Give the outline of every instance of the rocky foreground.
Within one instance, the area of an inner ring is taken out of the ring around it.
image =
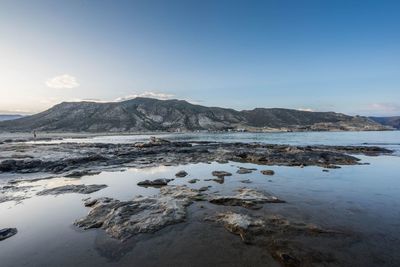
[[[326,168],[337,168],[341,165],[354,165],[359,164],[359,159],[349,154],[360,154],[373,156],[393,153],[388,149],[372,146],[298,146],[250,143],[226,143],[204,142],[171,142],[153,137],[150,142],[129,144],[72,143],[50,144],[41,144],[18,142],[9,142],[0,144],[0,173],[38,173],[61,174],[73,177],[94,174],[99,170],[112,167],[146,167],[162,165],[175,165],[191,163],[226,162],[230,161],[263,165],[299,166],[318,166]]]
[[[147,186],[160,188],[158,194],[151,196],[133,196],[132,199],[123,201],[108,197],[86,198],[84,204],[89,210],[88,215],[75,221],[73,225],[86,230],[96,228],[102,229],[113,239],[124,242],[139,235],[157,232],[168,226],[188,221],[189,207],[197,202],[200,209],[207,205],[210,213],[202,218],[202,223],[220,225],[232,234],[238,235],[245,244],[251,244],[264,249],[283,266],[340,266],[348,264],[335,255],[334,247],[348,239],[351,244],[356,238],[354,234],[328,229],[314,225],[309,222],[293,221],[270,212],[267,207],[271,205],[287,205],[286,201],[264,190],[245,187],[238,188],[229,193],[211,192],[210,185],[198,189],[190,188],[189,184],[196,183],[200,179],[192,179],[187,171],[181,170],[175,174],[174,179],[161,178],[153,180],[144,179],[138,183],[145,191]],[[139,168],[162,165],[178,165],[190,163],[229,162],[253,163],[258,165],[307,166],[319,166],[325,168],[338,168],[342,165],[351,165],[362,164],[354,154],[376,156],[393,152],[380,147],[362,146],[347,147],[341,146],[308,146],[270,145],[255,143],[174,142],[151,137],[150,142],[118,145],[110,144],[78,144],[74,143],[56,144],[29,144],[21,142],[8,142],[1,145],[0,175],[31,173],[46,173],[51,176],[64,176],[77,179],[81,176],[98,174],[103,169],[118,167],[135,167]],[[69,193],[90,194],[106,188],[104,184],[71,184],[46,189],[36,192],[34,196],[60,195]],[[32,186],[19,184],[19,180],[11,180],[8,184],[0,188],[0,202],[13,201],[22,201],[28,197]],[[273,176],[275,171],[264,168],[251,168],[238,167],[236,174],[224,171],[216,170],[209,172],[212,178],[203,180],[222,184],[233,175],[245,176],[257,171],[266,176]],[[8,238],[18,233],[16,228],[7,228],[0,231],[0,240]],[[189,185],[168,185],[176,178],[186,181]],[[251,184],[252,180],[248,179],[240,183]]]

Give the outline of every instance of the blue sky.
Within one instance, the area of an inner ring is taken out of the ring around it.
[[[1,0],[0,8],[0,112],[39,112],[59,102],[89,99],[100,101],[115,101],[136,96],[185,99],[202,105],[249,109],[256,107],[281,107],[366,115],[400,115],[400,1],[323,1],[288,0],[264,1],[189,1],[146,0],[140,1],[66,1],[41,1]]]

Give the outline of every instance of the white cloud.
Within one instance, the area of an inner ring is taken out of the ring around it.
[[[76,77],[66,74],[62,74],[64,75],[57,76],[47,80],[46,83],[47,86],[51,88],[61,89],[65,88],[69,89],[78,87],[79,86],[79,82],[78,84]]]
[[[300,111],[304,111],[313,112],[314,110],[315,109],[307,108],[299,108],[296,110]]]
[[[170,99],[175,96],[174,95],[165,93],[155,92],[146,91],[146,92],[135,94],[130,95],[122,97],[118,97],[115,101],[118,102],[124,101],[132,99],[139,97],[156,98],[156,99],[165,100]]]
[[[392,103],[374,103],[369,105],[368,109],[373,111],[388,112],[400,112],[400,104]]]

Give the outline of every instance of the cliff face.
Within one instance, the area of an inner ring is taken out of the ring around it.
[[[120,131],[179,131],[214,130],[239,129],[256,130],[275,129],[300,130],[385,130],[384,126],[365,117],[354,117],[332,112],[310,112],[277,108],[269,109],[259,108],[247,111],[238,111],[231,109],[194,105],[182,100],[161,100],[146,98],[137,98],[122,102],[103,103],[87,102],[65,102],[57,105],[43,112],[11,121],[0,122],[0,131],[30,131],[34,130],[47,131],[91,132]]]

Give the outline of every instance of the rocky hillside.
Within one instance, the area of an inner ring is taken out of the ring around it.
[[[137,98],[122,102],[101,103],[89,102],[64,102],[40,113],[15,120],[0,122],[0,131],[54,131],[77,132],[106,132],[111,131],[115,132],[128,131],[185,131],[208,130],[247,130],[251,131],[274,130],[382,130],[386,129],[380,124],[364,117],[354,117],[332,112],[311,112],[277,108],[269,109],[259,108],[247,111],[238,111],[229,109],[196,105],[180,100],[160,100],[148,98]]]
[[[370,117],[370,119],[383,125],[392,127],[395,129],[400,129],[400,116],[394,116],[390,117]]]

